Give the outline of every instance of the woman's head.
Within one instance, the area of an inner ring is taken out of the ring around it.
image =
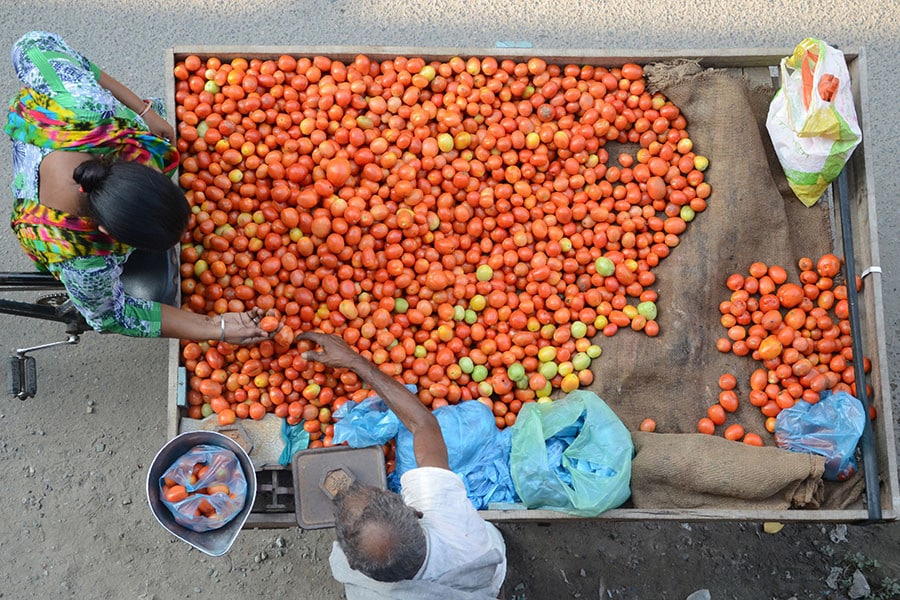
[[[88,215],[111,236],[118,241],[137,248],[152,250],[167,250],[179,241],[187,226],[190,213],[190,207],[181,189],[167,176],[149,167],[135,162],[113,161],[100,157],[83,162],[74,170],[73,177],[87,195]]]

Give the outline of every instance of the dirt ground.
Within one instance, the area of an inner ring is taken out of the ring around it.
[[[146,472],[154,454],[166,442],[167,346],[163,340],[143,341],[88,334],[79,345],[38,352],[39,396],[26,402],[0,398],[0,599],[143,600],[285,598],[328,600],[344,597],[328,570],[327,558],[333,539],[332,530],[302,531],[296,528],[242,531],[226,556],[212,559],[177,539],[156,523],[145,501]],[[900,82],[894,66],[900,9],[896,1],[838,5],[826,2],[812,10],[797,11],[788,0],[771,2],[704,0],[677,6],[662,4],[624,6],[620,3],[500,0],[485,7],[457,0],[440,3],[362,1],[227,3],[228,17],[185,0],[158,5],[112,0],[70,5],[0,1],[0,54],[23,32],[38,28],[59,32],[106,69],[142,93],[160,95],[165,91],[164,50],[179,45],[398,45],[425,47],[492,47],[500,40],[526,40],[537,48],[790,48],[806,35],[816,35],[838,46],[866,48],[872,122],[867,124],[865,140],[879,205],[887,348],[895,415],[900,415],[897,332],[900,328],[897,225],[900,179],[889,157],[897,155],[900,126],[892,99]],[[565,598],[678,599],[792,599],[900,598],[900,525],[788,524],[777,534],[764,533],[761,523],[589,522],[501,524],[508,550],[509,569],[502,598],[520,600]],[[0,346],[4,355],[12,348],[62,339],[59,327],[0,314]],[[0,270],[21,270],[28,266],[9,230],[0,226]],[[16,86],[8,60],[0,61],[0,97],[9,98]],[[0,160],[0,181],[10,181],[9,160]]]

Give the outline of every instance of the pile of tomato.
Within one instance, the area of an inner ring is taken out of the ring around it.
[[[704,209],[711,190],[703,175],[709,160],[695,153],[680,109],[659,93],[648,93],[641,66],[627,63],[619,68],[548,64],[538,57],[520,61],[455,57],[443,62],[401,57],[379,61],[360,55],[347,63],[321,56],[223,60],[190,55],[175,65],[177,144],[182,154],[180,181],[194,210],[181,251],[183,306],[198,313],[218,314],[260,307],[283,323],[287,333],[248,348],[213,342],[183,344],[183,362],[190,374],[189,417],[217,413],[222,423],[274,413],[307,428],[315,444],[330,444],[332,410],[369,393],[353,373],[306,363],[290,334],[310,328],[335,333],[390,375],[417,387],[420,401],[433,408],[474,398],[492,407],[499,428],[512,424],[523,402],[548,400],[554,390],[571,391],[592,381],[591,363],[602,351],[591,339],[626,328],[658,335],[654,268],[676,247],[689,222]]]
[[[853,361],[853,354],[846,284],[834,282],[841,272],[841,260],[829,252],[815,262],[806,256],[798,261],[799,280],[790,281],[785,267],[756,262],[750,265],[748,274],[734,273],[727,278],[726,285],[732,292],[729,298],[720,304],[720,323],[728,332],[716,342],[719,351],[752,358],[762,364],[749,377],[746,399],[763,413],[766,431],[774,432],[777,414],[802,400],[814,405],[825,391],[843,391],[856,396],[857,384]],[[723,374],[719,380],[720,393],[718,400],[698,422],[698,432],[714,434],[717,426],[724,426],[729,415],[737,410],[739,403],[737,381],[733,374]],[[757,434],[745,433],[742,425],[734,423],[724,430],[725,438],[763,445]],[[863,356],[863,371],[869,374],[871,367],[870,360]]]

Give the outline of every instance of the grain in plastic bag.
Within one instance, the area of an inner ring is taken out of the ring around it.
[[[777,156],[792,190],[806,206],[812,206],[818,201],[830,183],[836,179],[861,139],[861,132],[854,104],[850,77],[843,53],[816,38],[807,38],[798,45],[792,55],[781,60],[781,87],[770,104],[766,125]]]
[[[512,443],[510,457],[510,470],[515,489],[523,503],[529,508],[554,510],[582,516],[595,516],[609,509],[618,507],[630,497],[631,465],[634,449],[630,433],[618,417],[599,396],[589,391],[577,390],[558,400],[547,403],[528,403],[523,405],[512,428]]]
[[[176,522],[192,531],[201,532],[217,529],[225,525],[240,513],[246,500],[247,485],[245,475],[236,455],[230,449],[208,444],[200,444],[192,448],[176,460],[165,472],[159,481],[161,498],[164,504],[171,512]],[[184,487],[183,492],[178,486]]]

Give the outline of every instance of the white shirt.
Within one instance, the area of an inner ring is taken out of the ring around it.
[[[505,578],[507,566],[505,543],[499,530],[480,516],[469,499],[462,479],[450,470],[433,467],[423,467],[410,470],[401,477],[401,494],[406,504],[424,513],[421,522],[427,541],[427,553],[425,561],[415,579],[435,580],[446,572],[470,562],[474,558],[495,547],[503,557],[502,563],[497,565],[489,593],[496,597]]]

